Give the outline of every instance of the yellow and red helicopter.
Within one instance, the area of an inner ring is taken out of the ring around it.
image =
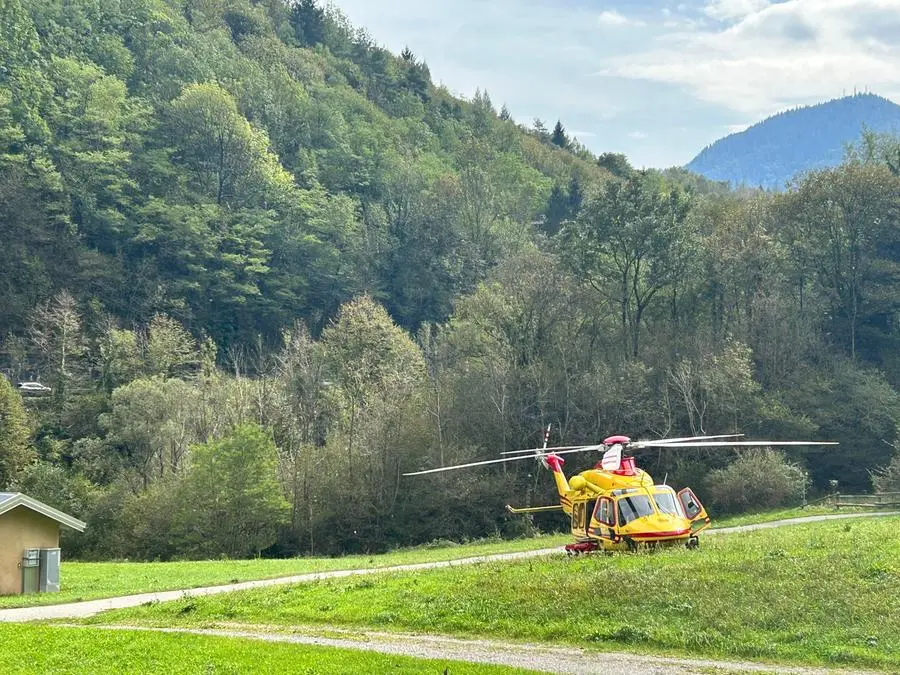
[[[685,488],[677,492],[667,484],[656,484],[647,472],[637,467],[632,452],[643,448],[750,447],[814,445],[837,445],[835,442],[800,441],[736,441],[742,434],[699,436],[633,442],[628,436],[614,435],[595,445],[547,447],[550,426],[545,430],[543,447],[502,453],[508,457],[406,473],[405,477],[534,458],[553,473],[560,500],[558,505],[520,508],[506,507],[510,512],[519,514],[561,510],[570,516],[574,542],[565,546],[568,553],[585,553],[600,550],[634,550],[639,547],[682,545],[693,548],[699,545],[698,534],[710,526],[710,517],[692,489]],[[560,455],[603,450],[602,459],[593,467],[567,479],[562,468],[565,460]]]

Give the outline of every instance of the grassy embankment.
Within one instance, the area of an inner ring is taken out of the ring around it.
[[[572,538],[564,533],[517,540],[488,540],[461,545],[446,544],[405,549],[379,555],[349,556],[334,558],[311,558],[154,562],[110,562],[84,563],[64,560],[61,568],[62,588],[61,593],[0,597],[0,608],[42,605],[150,592],[191,588],[333,570],[377,567],[456,559],[506,552],[558,547],[570,542]],[[822,507],[803,509],[795,508],[756,514],[750,514],[713,520],[713,528],[773,521],[781,519],[832,513],[848,513],[848,508],[837,511]]]
[[[395,573],[183,600],[112,612],[94,617],[90,622],[177,626],[205,626],[223,623],[287,628],[298,625],[331,625],[541,641],[653,652],[900,669],[900,516],[873,520],[836,521],[707,538],[700,550],[674,549],[648,554],[569,558],[558,556],[513,563],[491,563],[412,573]]]
[[[549,535],[526,539],[512,540],[495,539],[459,545],[449,543],[399,550],[385,554],[319,558],[228,560],[167,562],[106,562],[88,563],[63,561],[61,569],[61,589],[60,593],[0,597],[0,608],[41,605],[159,591],[192,588],[333,570],[380,567],[457,559],[508,552],[558,547],[572,540],[568,535]]]
[[[386,673],[417,675],[425,672],[479,675],[508,675],[522,673],[521,669],[456,662],[421,659],[345,649],[265,642],[255,640],[196,635],[41,626],[0,625],[0,672],[12,674],[23,673],[208,673],[303,673],[307,674]]]

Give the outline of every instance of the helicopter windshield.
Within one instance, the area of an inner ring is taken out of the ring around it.
[[[654,514],[654,509],[649,496],[639,494],[625,497],[620,497],[618,501],[619,525],[623,526],[638,518]]]
[[[668,514],[680,517],[684,517],[679,503],[673,490],[669,489],[661,489],[654,493],[653,497],[656,503],[658,509],[661,514]]]

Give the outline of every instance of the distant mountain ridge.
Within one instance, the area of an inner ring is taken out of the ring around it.
[[[762,187],[769,189],[782,189],[788,181],[798,173],[837,165],[843,160],[846,144],[858,140],[864,126],[874,131],[900,133],[900,105],[875,94],[861,93],[809,106],[792,109],[772,116],[740,132],[729,135],[706,147],[685,168],[712,180],[727,181],[735,186]]]

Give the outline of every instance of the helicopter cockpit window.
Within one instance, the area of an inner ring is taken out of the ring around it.
[[[654,492],[653,496],[660,514],[665,514],[674,515],[680,517],[685,517],[673,490],[662,490]]]
[[[619,525],[623,526],[638,518],[655,514],[649,497],[645,495],[632,495],[634,496],[621,497],[618,501]]]

